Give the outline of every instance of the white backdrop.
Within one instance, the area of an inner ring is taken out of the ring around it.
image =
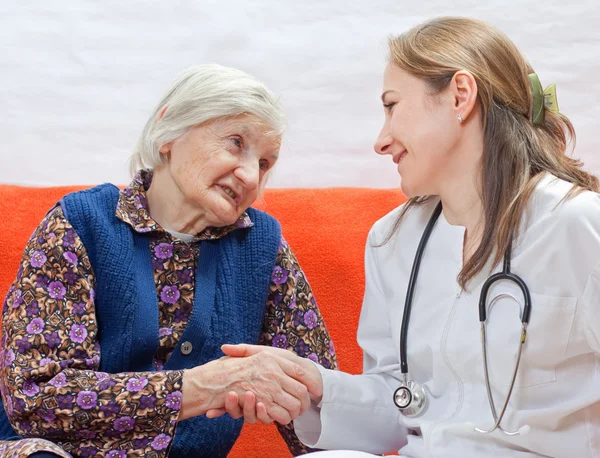
[[[379,98],[386,51],[386,37],[436,15],[467,15],[487,20],[506,32],[528,56],[544,85],[557,83],[561,111],[573,120],[579,136],[575,155],[583,159],[588,169],[600,175],[598,123],[600,116],[600,8],[597,0],[544,0],[412,1],[400,0],[326,1],[246,0],[146,1],[82,0],[61,2],[0,0],[0,183],[43,185],[67,184],[128,183],[127,156],[151,110],[178,70],[196,63],[213,62],[238,67],[259,77],[281,96],[289,118],[289,128],[271,187],[306,187],[349,186],[394,187],[400,182],[391,160],[374,155],[372,146],[383,118]]]

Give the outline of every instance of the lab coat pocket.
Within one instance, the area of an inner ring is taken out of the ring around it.
[[[573,297],[558,297],[531,293],[531,314],[527,331],[527,337],[522,352],[515,387],[528,387],[552,382],[556,380],[556,367],[564,359],[575,314],[577,299]],[[488,363],[491,385],[509,387],[512,378],[517,357],[521,331],[520,310],[516,303],[510,299],[500,299],[488,313],[487,333]]]

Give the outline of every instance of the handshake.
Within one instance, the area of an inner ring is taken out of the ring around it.
[[[308,410],[312,401],[320,402],[323,389],[321,374],[313,362],[300,357],[289,351],[276,348],[257,345],[239,344],[241,345],[223,345],[222,349],[226,356],[203,365],[185,371],[183,376],[182,403],[179,420],[205,414],[209,418],[215,418],[227,413],[235,419],[243,417],[249,423],[270,423],[275,421],[281,424],[287,424]]]

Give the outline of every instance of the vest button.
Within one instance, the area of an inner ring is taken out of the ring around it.
[[[183,342],[180,348],[181,353],[186,356],[188,355],[192,352],[193,348],[193,346],[191,342],[187,341],[185,342]]]

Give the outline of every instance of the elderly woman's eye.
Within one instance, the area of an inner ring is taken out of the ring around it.
[[[260,162],[259,160],[259,166],[261,170],[267,170],[270,168],[270,164],[269,161],[265,160],[261,160]]]
[[[241,148],[243,144],[242,139],[239,137],[232,137],[231,140],[234,145],[239,148]]]

